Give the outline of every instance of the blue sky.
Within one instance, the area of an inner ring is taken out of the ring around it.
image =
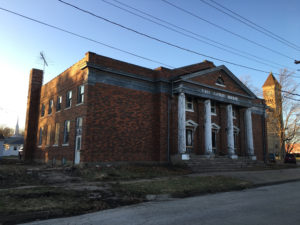
[[[250,43],[204,22],[173,7],[160,0],[118,0],[124,3],[181,27],[234,48],[282,65],[265,65],[219,49],[169,30],[121,10],[108,4],[101,0],[65,0],[68,2],[106,18],[141,32],[171,43],[206,55],[266,71],[279,72],[279,68],[287,67],[295,70],[300,69],[300,65],[295,65],[293,59],[300,59],[300,52],[266,36],[223,14],[199,0],[167,0],[205,19],[287,56],[285,57]],[[20,127],[24,129],[27,99],[29,73],[31,68],[43,68],[42,62],[39,58],[39,52],[44,52],[49,65],[45,70],[44,83],[49,81],[82,58],[87,51],[110,57],[149,68],[156,68],[162,64],[148,61],[118,51],[56,30],[0,10],[0,64],[1,68],[0,109],[0,125],[2,124],[14,127],[18,116],[20,120]],[[225,65],[238,77],[249,76],[256,87],[261,88],[268,74],[254,71],[232,65],[171,47],[136,34],[81,12],[63,4],[56,0],[43,1],[35,0],[22,1],[18,0],[0,0],[0,7],[7,9],[113,46],[166,64],[174,67],[178,67],[200,62],[206,59],[212,61],[217,65]],[[300,47],[300,2],[296,0],[254,0],[250,1],[232,0],[214,0],[221,4]],[[105,0],[117,5],[113,0]],[[299,82],[299,78],[294,77],[295,81]]]

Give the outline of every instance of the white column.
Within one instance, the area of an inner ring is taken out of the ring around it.
[[[249,107],[245,112],[245,122],[246,132],[246,136],[247,152],[251,159],[256,160],[256,157],[254,153],[253,141],[253,137],[252,122],[251,110]]]
[[[234,135],[233,122],[232,105],[230,104],[226,106],[227,116],[227,148],[229,157],[233,159],[237,159],[237,155],[235,154],[234,145]]]
[[[185,125],[186,121],[185,106],[185,95],[184,93],[180,93],[178,97],[178,153],[181,154],[185,153],[186,151],[186,129]]]
[[[205,138],[205,155],[213,155],[212,146],[212,135],[211,118],[211,101],[209,100],[207,100],[204,102],[205,106],[205,113],[204,120]]]

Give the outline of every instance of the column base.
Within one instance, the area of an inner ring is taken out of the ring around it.
[[[215,154],[213,153],[209,153],[202,156],[205,158],[215,158]]]
[[[181,159],[184,160],[190,160],[190,154],[184,153],[181,155]]]
[[[229,158],[234,159],[238,159],[238,156],[234,154],[230,155],[229,154]]]
[[[250,158],[250,159],[255,161],[256,159],[257,161],[257,157],[254,155],[248,157]]]

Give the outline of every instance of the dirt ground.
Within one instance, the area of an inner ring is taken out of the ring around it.
[[[13,224],[40,219],[44,219],[69,216],[113,208],[125,205],[129,205],[151,200],[157,200],[161,196],[183,197],[223,191],[242,189],[250,187],[250,183],[242,180],[229,177],[219,176],[212,176],[198,177],[188,176],[192,173],[188,168],[163,165],[109,165],[84,167],[62,166],[53,167],[45,164],[27,164],[15,158],[2,158],[0,161],[0,224]]]

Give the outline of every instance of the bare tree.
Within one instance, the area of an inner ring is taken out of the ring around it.
[[[254,86],[250,75],[243,75],[239,77],[240,81],[247,87],[256,95],[261,98],[263,97],[263,94],[262,89],[255,86]]]
[[[299,130],[300,132],[300,125],[299,121],[300,117],[300,101],[299,97],[295,97],[299,88],[300,84],[294,81],[292,77],[293,77],[293,73],[285,69],[280,71],[279,82],[282,88],[282,110],[283,128],[279,131],[281,142],[281,148],[286,150],[287,154],[293,150],[295,143],[300,142]],[[281,118],[278,112],[276,115],[278,120]]]
[[[290,152],[293,150],[295,143],[300,143],[300,98],[296,96],[299,89],[300,84],[293,80],[293,72],[290,72],[286,69],[284,69],[279,72],[278,82],[275,86],[268,89],[263,92],[258,88],[252,85],[251,77],[247,75],[240,77],[240,80],[251,90],[259,97],[263,97],[268,105],[267,114],[268,137],[270,135],[272,137],[267,139],[270,141],[278,140],[278,147],[276,151],[282,159],[284,156],[285,152]]]
[[[3,126],[5,125],[0,125],[0,136],[1,134],[5,137],[9,137],[13,135],[14,133],[14,129],[9,127]]]

